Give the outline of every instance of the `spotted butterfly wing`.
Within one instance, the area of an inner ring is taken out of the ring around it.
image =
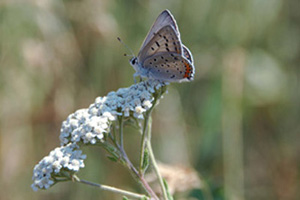
[[[148,76],[153,78],[155,79],[167,81],[172,82],[176,82],[189,81],[193,80],[194,72],[194,67],[192,63],[188,59],[184,57],[183,58],[181,54],[173,53],[160,53],[145,60],[142,67],[147,70]]]
[[[140,63],[150,56],[154,55],[161,52],[165,52],[181,54],[182,50],[181,41],[173,27],[169,25],[166,25],[156,32],[149,42],[147,43],[145,47],[141,49],[138,55],[138,59]]]
[[[146,46],[155,34],[156,33],[163,27],[168,25],[172,26],[178,35],[178,37],[180,37],[179,35],[178,28],[176,22],[174,18],[170,12],[169,10],[164,10],[157,18],[146,37],[141,48],[142,49]]]
[[[190,51],[186,46],[182,44],[183,54],[185,58],[189,60],[191,64],[195,64],[194,63],[192,55]]]
[[[188,48],[181,43],[179,31],[175,20],[169,11],[165,9],[159,16],[150,30],[145,40],[137,57],[130,58],[130,63],[136,71],[134,77],[138,76],[152,78],[159,80],[173,82],[177,82],[188,81],[193,80],[194,72],[193,58]]]

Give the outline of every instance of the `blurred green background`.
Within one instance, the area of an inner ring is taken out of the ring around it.
[[[30,187],[33,166],[59,144],[60,123],[71,113],[78,109],[88,107],[97,96],[104,96],[110,91],[133,84],[133,69],[123,55],[127,50],[117,40],[118,35],[137,54],[144,38],[152,24],[162,10],[168,8],[176,18],[181,34],[182,41],[193,53],[196,70],[195,79],[192,83],[172,84],[168,87],[169,91],[156,107],[153,118],[153,142],[155,154],[159,161],[172,165],[184,166],[197,170],[214,199],[300,199],[300,88],[300,0],[183,0],[179,1],[105,0],[64,0],[26,0],[22,1],[0,0],[0,160],[0,199],[6,200],[31,199],[119,199],[110,193],[82,185],[69,182],[59,184],[46,191],[33,192]],[[96,148],[87,148],[86,168],[80,171],[79,176],[88,180],[138,192],[143,192],[122,167],[107,160],[103,150]],[[127,128],[126,147],[135,164],[139,143],[137,133],[131,128]],[[182,195],[178,194],[175,199],[203,199],[203,192],[201,188]]]

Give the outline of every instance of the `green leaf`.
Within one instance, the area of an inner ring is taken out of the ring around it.
[[[123,196],[122,200],[130,200],[125,196]]]
[[[107,146],[107,150],[112,153],[116,152],[117,150],[114,146],[108,145]]]
[[[145,171],[146,171],[149,165],[149,152],[147,148],[145,148],[143,159],[142,168],[143,173]]]
[[[106,157],[110,160],[114,162],[118,162],[118,159],[115,157],[107,155]]]
[[[174,200],[174,199],[170,193],[168,185],[165,179],[163,179],[163,181],[167,194],[168,200]]]

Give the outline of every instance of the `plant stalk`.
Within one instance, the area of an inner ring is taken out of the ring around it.
[[[161,187],[164,199],[167,200],[168,200],[167,189],[166,191],[165,185],[163,181],[163,179],[159,171],[159,169],[156,161],[155,158],[152,147],[151,142],[151,135],[152,119],[150,115],[149,119],[149,123],[147,124],[148,128],[147,135],[147,142],[146,142],[149,153],[149,156],[151,161],[156,175],[159,181],[159,183]]]
[[[142,198],[150,199],[150,198],[144,195],[136,193],[131,192],[117,188],[105,185],[95,183],[80,179],[75,175],[73,176],[73,180],[77,181],[77,182],[92,186],[94,186],[100,188],[102,190],[108,191],[123,195],[138,199],[144,199]]]

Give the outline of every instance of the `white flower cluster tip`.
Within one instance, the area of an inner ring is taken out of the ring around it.
[[[31,186],[34,191],[36,191],[39,189],[47,189],[56,182],[55,181],[54,178],[58,177],[64,177],[61,174],[62,170],[70,172],[75,172],[79,171],[79,169],[84,167],[84,163],[83,161],[86,157],[86,155],[83,155],[81,150],[78,150],[78,145],[74,144],[68,144],[68,145],[57,148],[51,151],[49,155],[45,157],[34,167],[32,181],[33,179],[33,183]]]
[[[143,114],[152,107],[152,103],[154,99],[153,94],[158,89],[167,84],[157,80],[148,80],[146,81],[135,84],[128,88],[121,88],[117,91],[108,93],[108,95],[104,97],[97,97],[94,103],[90,105],[88,109],[81,109],[70,115],[68,117],[62,124],[60,138],[62,146],[69,143],[75,143],[82,142],[86,144],[94,144],[103,140],[104,134],[108,132],[112,122],[117,120],[118,116],[129,117],[133,117],[139,119],[143,119]]]

